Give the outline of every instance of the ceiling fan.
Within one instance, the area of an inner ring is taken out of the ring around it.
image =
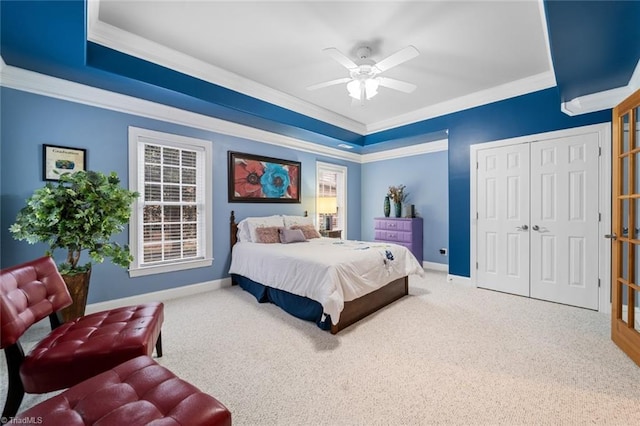
[[[362,103],[376,95],[379,86],[386,87],[406,93],[411,93],[416,89],[416,85],[396,79],[379,76],[384,72],[419,55],[419,51],[415,47],[410,45],[400,50],[377,63],[370,59],[371,49],[365,45],[357,49],[357,54],[360,64],[357,64],[337,49],[332,47],[322,50],[349,71],[349,77],[340,78],[309,86],[306,90],[315,90],[334,85],[345,83],[350,96],[356,101]]]

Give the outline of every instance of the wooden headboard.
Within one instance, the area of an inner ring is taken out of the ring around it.
[[[237,237],[238,225],[235,220],[235,213],[232,209],[230,216],[230,248],[234,248],[233,247],[237,241]]]
[[[236,222],[235,213],[232,209],[230,216],[230,248],[234,248],[233,247],[237,242],[237,237],[238,225]],[[304,217],[308,217],[308,211],[304,210]]]

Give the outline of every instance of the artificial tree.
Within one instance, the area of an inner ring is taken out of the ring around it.
[[[127,245],[122,246],[111,239],[113,235],[122,232],[130,217],[132,203],[139,194],[121,187],[119,178],[114,171],[107,175],[100,172],[90,171],[77,171],[79,172],[62,174],[56,183],[47,182],[45,186],[36,190],[27,201],[27,205],[19,211],[15,222],[9,229],[15,238],[33,244],[40,242],[48,244],[47,255],[53,256],[55,249],[66,249],[66,260],[57,266],[68,287],[75,303],[63,311],[63,319],[69,320],[84,314],[92,263],[79,264],[82,252],[86,251],[93,262],[101,263],[108,257],[117,265],[126,268],[133,259]]]

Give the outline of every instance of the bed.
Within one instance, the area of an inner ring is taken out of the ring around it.
[[[230,220],[230,241],[232,256],[229,272],[233,283],[250,293],[261,303],[272,302],[292,315],[305,320],[313,321],[321,328],[335,333],[408,294],[408,276],[414,274],[422,276],[424,271],[419,263],[406,247],[394,244],[343,240],[319,237],[309,218],[305,216],[285,216],[277,215],[261,218],[247,218],[237,224],[232,210]],[[293,241],[285,241],[293,234],[297,239],[302,231],[304,238]],[[278,236],[275,242],[274,231]]]

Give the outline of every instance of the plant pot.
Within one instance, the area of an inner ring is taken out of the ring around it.
[[[81,273],[73,275],[62,275],[62,277],[65,282],[73,301],[71,305],[61,310],[61,314],[64,322],[68,322],[84,315],[87,301],[91,271],[91,269],[85,273]]]

